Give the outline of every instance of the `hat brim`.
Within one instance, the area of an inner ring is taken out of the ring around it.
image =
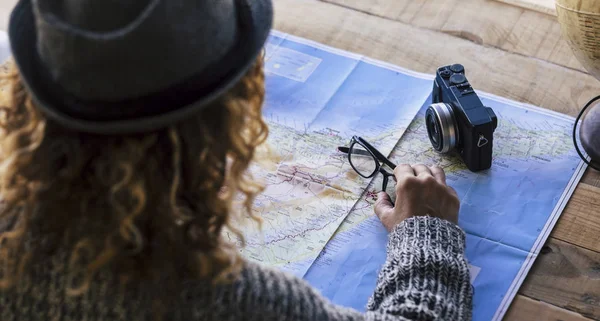
[[[153,131],[163,128],[189,117],[218,98],[240,80],[254,63],[262,50],[271,30],[273,10],[271,0],[238,0],[247,18],[251,20],[251,28],[241,28],[240,43],[231,50],[230,56],[235,57],[228,62],[231,71],[226,75],[208,92],[198,97],[191,103],[180,106],[175,106],[168,111],[155,115],[129,119],[96,120],[79,118],[64,110],[64,102],[57,98],[49,89],[58,85],[47,77],[40,77],[40,71],[44,68],[39,57],[37,47],[37,34],[31,0],[20,0],[12,12],[10,19],[8,32],[14,60],[19,69],[21,78],[36,105],[47,117],[64,126],[73,130],[98,134],[129,134]]]

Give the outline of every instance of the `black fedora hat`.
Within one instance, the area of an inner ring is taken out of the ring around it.
[[[74,130],[100,134],[120,134],[144,132],[159,129],[186,118],[222,95],[242,77],[260,54],[272,26],[273,14],[272,0],[20,0],[11,14],[9,25],[9,38],[14,59],[20,71],[21,77],[38,108],[54,121]]]

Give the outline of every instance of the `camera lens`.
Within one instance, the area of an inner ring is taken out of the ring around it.
[[[431,141],[434,148],[438,150],[441,140],[442,142],[441,133],[441,129],[439,123],[433,114],[428,114],[426,117],[426,124],[428,131],[429,137]]]
[[[446,153],[453,149],[456,145],[458,133],[453,111],[450,105],[443,103],[437,103],[429,106],[426,112],[425,118],[426,126],[429,138],[434,150],[440,153]]]

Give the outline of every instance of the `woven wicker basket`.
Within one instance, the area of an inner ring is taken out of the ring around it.
[[[576,57],[591,75],[600,80],[600,0],[556,0],[555,3],[557,11],[558,20],[561,26],[563,36],[566,38]]]

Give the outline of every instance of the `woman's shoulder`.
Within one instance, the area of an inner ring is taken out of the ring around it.
[[[274,268],[264,266],[258,263],[245,261],[241,270],[232,282],[222,283],[212,288],[210,297],[211,315],[217,319],[224,320],[236,320],[240,319],[249,320],[262,320],[266,321],[275,320],[331,320],[330,315],[345,315],[347,320],[355,320],[361,316],[355,311],[334,306],[325,299],[321,297],[319,293],[304,280],[287,272]],[[238,318],[230,318],[235,314]]]
[[[263,265],[263,264],[250,261],[244,261],[240,276],[242,278],[247,282],[260,282],[264,281],[263,279],[273,280],[277,280],[282,282],[286,282],[305,283],[305,281],[298,277],[292,274],[281,269],[276,268]]]
[[[306,292],[317,292],[310,287],[306,281],[292,274],[276,268],[270,267],[251,261],[244,261],[240,270],[229,282],[218,283],[214,288],[217,292],[222,291],[233,291],[247,298],[254,298],[266,301],[271,299],[281,301],[283,297],[292,299],[296,296],[306,294]]]

